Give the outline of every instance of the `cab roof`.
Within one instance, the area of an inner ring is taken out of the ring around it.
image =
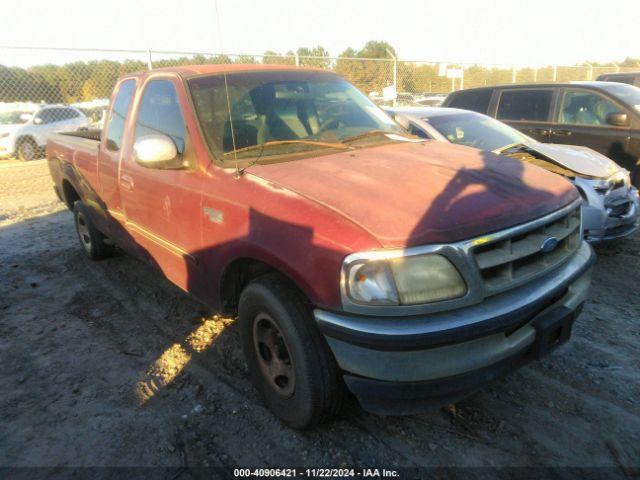
[[[258,71],[311,71],[329,73],[333,73],[319,68],[307,67],[300,67],[289,65],[265,64],[209,64],[205,65],[192,65],[186,66],[166,67],[138,72],[132,75],[142,76],[160,72],[174,73],[184,78],[189,78],[195,76],[213,74]]]

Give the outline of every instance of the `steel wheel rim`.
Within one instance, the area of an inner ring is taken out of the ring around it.
[[[286,398],[293,396],[295,388],[295,370],[288,346],[282,333],[272,317],[265,313],[260,313],[255,318],[253,324],[253,336],[255,353],[260,370],[273,390],[281,397]]]
[[[76,222],[77,229],[80,240],[83,246],[87,251],[91,251],[91,238],[88,225],[87,224],[84,216],[82,213],[78,213],[77,217]]]

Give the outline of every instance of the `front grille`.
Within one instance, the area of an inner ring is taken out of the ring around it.
[[[536,221],[529,230],[519,230],[513,235],[473,248],[472,253],[476,261],[488,295],[495,294],[520,285],[551,270],[565,261],[578,249],[581,239],[581,213],[579,206],[563,216],[549,220],[541,225]],[[558,241],[556,248],[547,252],[542,250],[543,242],[554,236]]]
[[[611,208],[610,212],[610,216],[617,217],[619,217],[625,215],[629,212],[631,206],[631,202],[627,201],[627,202],[616,205]]]
[[[605,203],[609,216],[614,217],[620,217],[628,214],[632,204],[631,200],[627,198],[623,197],[623,198],[612,199],[608,199]]]

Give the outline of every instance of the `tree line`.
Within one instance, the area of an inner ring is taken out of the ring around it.
[[[61,65],[47,64],[23,68],[0,65],[0,102],[20,102],[73,103],[108,97],[118,77],[124,74],[147,69],[147,63],[139,60],[100,60],[86,62],[78,61]],[[172,59],[153,60],[153,68],[183,65],[231,63],[296,64],[332,70],[342,75],[365,92],[378,91],[393,83],[393,62],[379,59],[389,60],[398,54],[389,43],[382,41],[369,41],[360,49],[347,48],[335,59],[330,58],[329,53],[324,47],[302,48],[282,54],[268,50],[261,56],[213,56],[197,55]],[[438,65],[399,61],[397,65],[397,86],[399,92],[449,92],[452,87],[452,80],[439,76]],[[517,82],[550,81],[554,78],[558,81],[581,80],[588,79],[589,75],[612,71],[615,64],[593,64],[591,69],[587,66],[564,67],[522,68],[515,72]],[[514,71],[509,68],[492,68],[473,64],[464,68],[464,87],[509,83],[513,80]],[[640,59],[627,58],[619,67],[640,67]],[[452,64],[452,68],[461,67]]]

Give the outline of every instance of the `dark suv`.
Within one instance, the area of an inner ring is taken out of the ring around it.
[[[498,119],[542,142],[587,146],[609,157],[631,172],[632,181],[635,186],[640,186],[640,88],[621,83],[595,81],[560,84],[530,84],[508,85],[470,89],[453,92],[445,99],[443,106],[477,111]]]
[[[638,72],[612,73],[603,74],[598,76],[595,81],[601,81],[623,83],[635,86],[640,88],[640,71]]]

